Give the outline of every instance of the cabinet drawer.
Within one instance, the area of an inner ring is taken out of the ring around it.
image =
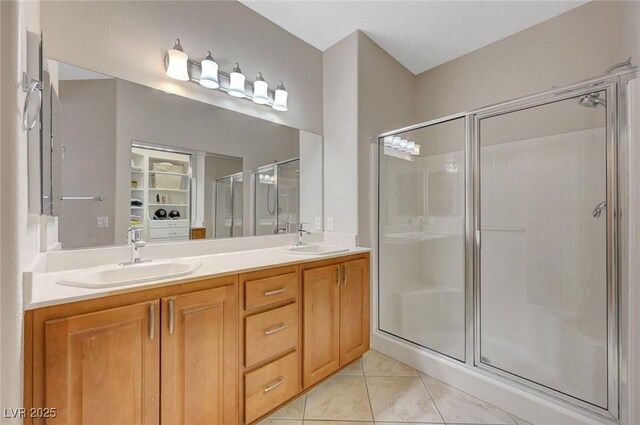
[[[189,228],[166,228],[164,229],[150,229],[150,239],[167,238],[189,238]]]
[[[249,281],[245,282],[245,310],[251,310],[283,301],[290,300],[297,300],[298,290],[298,277],[297,273],[293,272],[287,274],[279,275],[262,279]]]
[[[189,228],[189,220],[151,220],[149,223],[151,229],[156,229],[177,228]]]
[[[245,318],[245,366],[248,368],[274,356],[296,347],[298,342],[299,332],[298,334],[299,311],[297,302],[293,304],[263,313],[253,315]]]
[[[245,374],[245,422],[250,423],[291,398],[298,392],[299,371],[298,358],[298,353],[294,351],[281,359],[268,364],[254,371]]]

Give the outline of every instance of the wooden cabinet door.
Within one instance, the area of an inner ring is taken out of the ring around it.
[[[159,425],[159,321],[158,300],[45,322],[45,406],[57,408],[57,416],[46,420],[47,424],[77,425]]]
[[[370,304],[369,262],[364,259],[360,259],[343,263],[342,283],[340,287],[340,366],[344,366],[359,357],[369,349],[370,341]]]
[[[162,396],[161,411],[161,420],[163,424],[178,425],[229,425],[238,424],[238,310],[237,290],[235,284],[209,290],[164,298],[162,302],[161,392]]]
[[[340,365],[339,348],[340,315],[339,286],[339,266],[335,265],[303,270],[303,384],[306,388],[319,381],[338,369]]]

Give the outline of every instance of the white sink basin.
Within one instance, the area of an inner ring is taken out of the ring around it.
[[[167,260],[136,264],[126,265],[110,265],[81,271],[73,275],[60,280],[56,282],[63,285],[88,288],[104,288],[121,286],[155,280],[160,280],[188,275],[194,272],[200,267],[201,263],[196,261],[178,260]]]
[[[311,255],[325,255],[337,253],[344,252],[348,251],[348,248],[343,247],[335,245],[315,244],[306,244],[299,246],[293,246],[287,247],[286,251],[292,253],[296,254]]]

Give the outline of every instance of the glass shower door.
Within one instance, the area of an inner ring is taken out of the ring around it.
[[[379,328],[383,331],[461,361],[465,361],[465,220],[466,216],[465,193],[465,117],[460,117],[425,126],[414,130],[380,138],[379,146]]]
[[[284,229],[287,222],[292,223],[296,223],[300,222],[299,184],[300,180],[299,159],[287,162],[278,165],[277,176],[277,186],[278,214],[277,218],[278,222],[278,229]]]
[[[607,189],[611,147],[607,129],[607,103],[611,102],[605,90],[572,98],[503,112],[479,119],[480,211],[479,335],[480,345],[475,360],[480,364],[570,396],[599,407],[608,408],[608,383],[612,353],[608,353],[608,340],[614,325],[608,268],[608,240],[610,193]]]
[[[232,206],[232,180],[230,176],[228,176],[216,180],[216,186],[215,197],[216,201],[215,206],[215,238],[227,238],[232,236],[233,213]]]

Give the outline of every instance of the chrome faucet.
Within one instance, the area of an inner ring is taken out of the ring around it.
[[[594,208],[592,214],[595,219],[600,218],[603,211],[606,210],[607,203],[608,202],[604,201],[600,203]]]
[[[133,264],[146,263],[152,260],[142,260],[141,253],[142,248],[147,244],[142,239],[142,229],[138,228],[134,228],[130,227],[128,230],[128,240],[131,247],[131,260],[128,262],[119,263],[122,265],[129,265]]]
[[[297,237],[296,244],[295,242],[294,246],[300,246],[305,244],[302,240],[303,234],[311,234],[311,232],[307,231],[303,228],[306,223],[299,222],[301,223],[297,223],[297,229],[296,233]]]

